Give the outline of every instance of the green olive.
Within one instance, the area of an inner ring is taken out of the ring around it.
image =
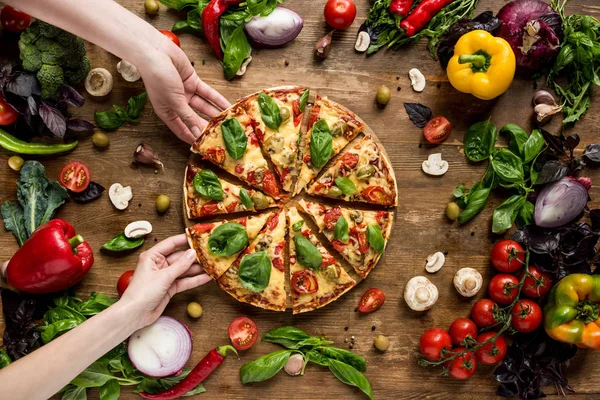
[[[8,164],[11,169],[15,171],[20,171],[24,163],[24,161],[22,157],[18,156],[14,155],[16,156],[11,156],[8,160]]]
[[[286,122],[290,118],[290,114],[289,110],[285,107],[282,107],[280,110],[280,114],[282,122]]]
[[[456,202],[449,202],[446,207],[445,211],[446,215],[450,220],[454,221],[458,219],[461,211],[460,208]]]
[[[390,100],[391,95],[388,87],[384,85],[383,85],[381,86],[380,86],[377,92],[376,99],[377,102],[381,105],[386,105]]]
[[[169,209],[171,201],[169,197],[169,196],[162,194],[156,198],[156,208],[159,213],[163,213],[167,211]]]
[[[202,316],[203,312],[202,306],[199,303],[195,302],[190,302],[187,307],[187,312],[190,317],[194,318],[198,318]]]
[[[390,346],[390,342],[389,340],[386,336],[382,335],[376,335],[374,339],[374,345],[378,350],[383,351],[387,351]]]
[[[343,196],[343,192],[342,191],[339,187],[335,186],[332,186],[329,190],[327,194],[328,197],[333,198],[339,198]]]
[[[155,0],[145,0],[144,4],[145,10],[145,12],[149,15],[156,15],[159,11],[159,5],[157,1]]]
[[[339,278],[340,276],[340,267],[336,265],[330,265],[326,267],[327,268],[323,271],[325,275],[325,276],[329,278],[330,279],[335,280]]]
[[[363,181],[364,181],[370,178],[375,172],[375,167],[370,164],[360,168],[357,172],[357,179]]]
[[[94,145],[95,146],[99,148],[105,148],[109,146],[110,140],[108,136],[105,133],[101,132],[96,132],[92,137],[92,141]]]
[[[332,136],[337,137],[335,136],[340,136],[347,132],[349,128],[347,124],[343,121],[337,121],[333,126],[331,130],[331,132]]]
[[[255,209],[260,210],[266,209],[269,205],[269,203],[266,196],[263,194],[257,191],[252,194],[251,198],[254,204]]]

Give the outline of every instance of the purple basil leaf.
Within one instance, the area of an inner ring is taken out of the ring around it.
[[[589,144],[585,149],[583,156],[590,161],[594,162],[595,163],[600,163],[600,144]]]
[[[67,121],[67,130],[77,132],[87,132],[91,131],[96,127],[90,122],[85,120],[79,119],[71,119]]]
[[[57,109],[51,106],[44,102],[41,102],[39,109],[39,113],[44,123],[50,131],[56,136],[61,138],[65,136],[67,123],[65,118],[61,112]]]
[[[7,103],[11,105],[19,114],[23,115],[27,112],[28,104],[26,98],[19,96],[7,91],[4,92],[4,97]]]
[[[40,94],[40,87],[35,75],[27,73],[19,73],[15,78],[6,84],[5,90],[19,96],[25,97],[29,97],[33,94],[38,95]]]
[[[39,115],[38,109],[39,107],[34,97],[30,96],[26,99],[28,104],[27,114],[32,116]]]
[[[544,164],[541,168],[536,184],[544,184],[556,181],[561,179],[567,175],[569,168],[557,160],[550,160]]]
[[[565,144],[568,149],[573,150],[579,145],[580,139],[579,135],[575,134],[572,134],[566,138],[566,140]]]
[[[82,192],[78,193],[70,192],[71,197],[75,201],[79,203],[86,203],[94,200],[100,197],[105,190],[103,186],[93,181],[91,181],[86,189]]]
[[[433,115],[432,110],[428,107],[418,103],[404,103],[405,110],[413,124],[419,128],[424,128],[427,123],[432,119]]]
[[[564,137],[560,136],[556,136],[545,130],[541,128],[541,132],[546,142],[549,146],[551,150],[557,154],[565,154],[565,141]]]
[[[75,107],[82,107],[85,101],[81,94],[76,90],[70,86],[66,85],[63,85],[60,90],[60,102],[63,102]]]
[[[590,219],[592,223],[592,226],[595,231],[600,231],[600,209],[594,209],[589,212]]]

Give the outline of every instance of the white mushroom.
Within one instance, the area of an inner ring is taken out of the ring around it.
[[[117,71],[122,75],[123,79],[129,82],[134,82],[138,81],[141,77],[141,75],[136,67],[136,66],[125,60],[121,60],[117,65]]]
[[[462,296],[467,297],[472,297],[478,293],[481,288],[483,283],[483,279],[480,273],[476,269],[472,268],[463,268],[456,272],[453,282],[456,289]]]
[[[409,72],[409,77],[411,81],[411,85],[414,91],[418,92],[422,92],[424,89],[426,85],[426,81],[424,76],[419,69],[415,68],[412,68]]]
[[[404,298],[408,306],[415,311],[424,311],[430,309],[438,301],[438,289],[430,280],[423,276],[416,276],[409,280],[409,281],[406,285],[404,293]]]
[[[152,232],[152,226],[150,222],[141,220],[142,221],[136,221],[128,224],[124,231],[125,236],[128,238],[133,239],[148,235]]]
[[[123,210],[127,208],[132,197],[132,190],[130,186],[123,187],[120,183],[115,183],[109,187],[109,197],[113,205],[119,210]]]
[[[355,45],[355,50],[359,52],[366,52],[370,45],[370,38],[369,34],[365,31],[360,31],[357,36],[357,37]]]
[[[113,85],[113,78],[111,73],[107,70],[103,68],[93,68],[88,74],[85,80],[85,86],[86,90],[89,94],[93,96],[98,97],[104,96],[111,92]]]
[[[425,266],[425,270],[430,273],[434,273],[440,270],[444,264],[445,262],[445,257],[443,253],[441,252],[437,252],[433,254],[432,254],[427,257]]]
[[[247,69],[247,67],[252,60],[252,56],[250,56],[244,60],[239,69],[236,73],[237,76],[243,76],[245,73]]]
[[[446,173],[449,167],[448,161],[442,160],[442,154],[440,153],[429,154],[427,161],[426,159],[422,164],[422,168],[425,173],[436,176],[440,176]]]

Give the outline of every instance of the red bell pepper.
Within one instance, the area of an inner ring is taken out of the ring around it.
[[[456,0],[422,0],[412,12],[411,14],[400,23],[400,27],[404,30],[407,36],[411,37],[420,31],[430,22],[432,18],[440,12],[442,8],[443,8]]]
[[[393,0],[390,4],[389,9],[390,13],[394,15],[400,15],[404,17],[408,15],[412,6],[413,2],[413,0]]]
[[[204,9],[201,16],[201,20],[204,33],[219,60],[223,61],[223,55],[221,47],[221,41],[219,27],[220,17],[229,7],[240,4],[243,0],[211,0]]]
[[[33,294],[42,294],[56,292],[69,288],[82,279],[93,265],[94,259],[91,248],[81,235],[77,235],[72,225],[62,219],[54,219],[39,227],[15,254],[10,260],[6,270],[6,277],[8,284],[19,290]]]

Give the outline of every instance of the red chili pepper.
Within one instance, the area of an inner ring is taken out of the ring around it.
[[[237,351],[230,345],[224,345],[212,350],[201,360],[183,380],[167,390],[159,393],[154,394],[144,393],[145,392],[139,393],[140,396],[147,399],[169,400],[179,398],[200,384],[215,370],[221,365],[225,358],[227,350],[232,350],[237,356]]]
[[[69,288],[82,279],[93,265],[94,259],[91,248],[81,235],[77,235],[72,225],[62,219],[54,219],[39,227],[13,256],[7,266],[6,275],[7,282],[15,288],[28,293],[41,294],[56,292]]]
[[[221,42],[219,28],[220,17],[229,7],[240,4],[243,0],[211,0],[203,10],[201,18],[202,25],[205,35],[216,54],[219,60],[223,61],[223,55],[221,47]]]
[[[396,15],[407,16],[409,13],[413,3],[413,0],[392,0],[391,4],[390,2],[389,10],[392,14]]]
[[[418,32],[422,30],[425,26],[440,10],[454,1],[455,0],[423,0],[413,11],[409,16],[400,23],[400,27],[405,30],[405,33],[409,36],[413,36]]]

